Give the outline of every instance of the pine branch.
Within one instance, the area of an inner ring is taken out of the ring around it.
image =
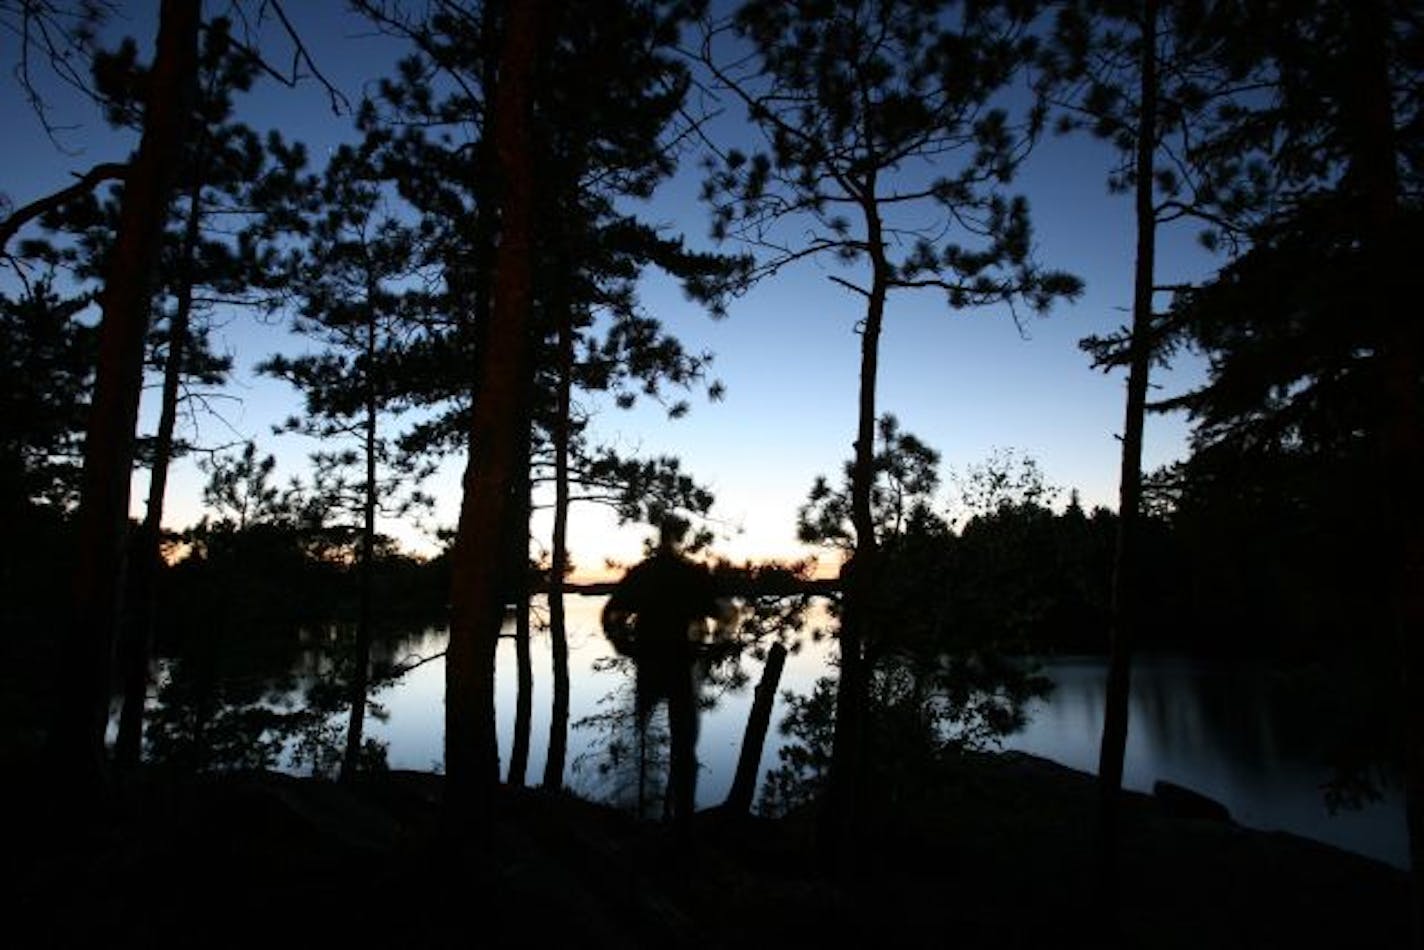
[[[76,182],[69,186],[17,209],[0,222],[0,254],[5,254],[4,250],[10,239],[27,223],[51,211],[56,210],[71,200],[91,191],[104,181],[125,179],[129,166],[123,163],[101,163],[82,175],[77,176]]]

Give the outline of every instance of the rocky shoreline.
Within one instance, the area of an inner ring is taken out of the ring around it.
[[[816,855],[810,814],[774,820],[701,812],[691,853],[677,849],[666,829],[572,797],[521,789],[503,789],[487,837],[455,847],[441,824],[442,777],[398,771],[369,777],[349,786],[270,773],[240,773],[175,780],[150,772],[130,779],[104,818],[83,827],[46,818],[38,797],[10,855],[12,920],[27,946],[208,946],[325,944],[431,946],[456,944],[699,947],[853,945],[999,947],[1095,944],[1151,947],[1408,946],[1408,875],[1375,861],[1290,835],[1245,829],[1191,799],[1128,794],[1124,817],[1120,928],[1108,927],[1094,907],[1093,778],[1034,756],[1006,753],[968,756],[944,768],[929,789],[894,796],[870,818],[857,873],[833,880]]]

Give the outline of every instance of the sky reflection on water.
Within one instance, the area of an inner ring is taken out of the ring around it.
[[[1124,783],[1133,790],[1148,791],[1159,778],[1195,789],[1224,803],[1237,822],[1254,828],[1291,831],[1407,868],[1408,859],[1401,789],[1397,780],[1384,789],[1384,799],[1357,811],[1328,812],[1321,786],[1332,776],[1316,741],[1320,726],[1318,709],[1286,707],[1260,670],[1230,670],[1180,658],[1146,657],[1135,662]],[[1039,755],[1083,771],[1096,771],[1105,689],[1105,667],[1099,657],[1056,658],[1043,668],[1056,687],[1048,699],[1033,703],[1028,728],[1004,741],[1004,747]],[[388,765],[396,769],[438,770],[443,762],[444,662],[435,658],[373,696],[388,716],[368,723],[366,735],[387,744]],[[594,667],[615,653],[600,631],[598,619],[604,597],[569,597],[570,723],[610,709],[626,675]],[[722,802],[729,790],[761,663],[746,657],[747,686],[716,695],[715,707],[702,715],[698,744],[699,774],[697,793],[699,808]],[[551,670],[548,637],[536,629],[532,646],[534,683],[528,781],[536,783],[542,778],[549,724]],[[605,789],[593,763],[604,733],[594,728],[570,728],[567,785],[580,794],[601,798]],[[807,694],[826,671],[834,649],[830,641],[813,642],[808,634],[787,662],[779,690]],[[506,764],[512,736],[516,685],[513,641],[504,638],[498,647],[497,692],[499,743]],[[396,643],[387,659],[400,663],[437,654],[445,648],[445,629],[431,627]],[[785,702],[779,694],[761,763],[761,776],[777,764]],[[299,703],[301,679],[315,676],[316,668],[297,670]],[[808,617],[809,626],[826,626],[823,614]]]

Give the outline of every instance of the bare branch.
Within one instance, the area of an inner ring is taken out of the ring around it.
[[[48,106],[37,88],[32,53],[38,53],[58,79],[91,99],[98,100],[88,81],[87,69],[94,46],[94,28],[116,8],[112,0],[92,0],[88,4],[57,5],[48,0],[0,0],[0,28],[14,35],[18,46],[18,60],[11,71],[28,104],[56,148],[67,154],[78,154],[58,141],[57,134],[72,127],[56,125],[50,118]]]
[[[413,659],[408,658],[392,668],[390,672],[391,678],[399,678],[426,664],[445,657],[447,652],[443,650],[430,655]]]
[[[1187,217],[1195,218],[1211,224],[1234,238],[1241,235],[1244,229],[1237,223],[1203,208],[1176,200],[1167,200],[1158,204],[1155,209],[1157,223],[1165,223]]]
[[[308,48],[288,17],[280,0],[263,0],[258,13],[259,20],[266,10],[271,9],[294,47],[290,72],[285,72],[273,66],[250,44],[242,43],[233,38],[229,41],[247,56],[252,63],[276,81],[289,88],[295,88],[299,80],[303,78],[302,67],[305,66],[307,73],[319,82],[327,92],[333,114],[338,116],[352,111],[350,102],[346,95],[330,81],[317,65]]]
[[[0,222],[0,254],[17,231],[30,221],[59,208],[71,200],[93,190],[101,182],[111,180],[124,180],[128,171],[128,165],[121,163],[101,163],[82,175],[78,175],[76,183],[17,209]]]
[[[835,275],[828,275],[828,279],[837,284],[855,293],[862,295],[868,299],[871,296],[869,291],[845,279]]]
[[[465,96],[484,111],[484,98],[482,90],[471,84],[461,71],[450,63],[448,53],[442,52],[434,42],[432,33],[401,14],[374,0],[351,0],[354,9],[372,21],[380,31],[403,38],[413,43],[430,61],[432,66],[440,70],[457,85]],[[448,4],[441,4],[445,12],[467,20],[471,19],[466,12]]]

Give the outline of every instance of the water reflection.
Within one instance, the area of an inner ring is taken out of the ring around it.
[[[574,777],[571,787],[582,788],[586,795],[624,809],[642,818],[656,815],[668,819],[674,807],[669,791],[671,730],[665,706],[646,709],[641,708],[635,662],[625,657],[612,657],[597,665],[597,672],[618,678],[618,686],[600,699],[598,712],[574,721],[574,729],[590,739],[586,750],[575,756],[572,765]]]
[[[1359,810],[1329,814],[1321,787],[1332,775],[1318,739],[1330,726],[1309,702],[1288,702],[1263,671],[1225,669],[1181,659],[1144,658],[1135,665],[1125,777],[1127,787],[1147,791],[1158,778],[1175,782],[1221,800],[1240,824],[1306,835],[1404,867],[1407,863],[1402,797],[1397,783],[1384,787],[1385,799]],[[337,673],[330,650],[317,649],[324,635],[290,639],[285,650],[264,652],[265,672],[252,657],[238,659],[217,678],[192,657],[163,661],[162,702],[150,721],[177,723],[154,730],[149,753],[175,754],[161,744],[205,729],[208,766],[240,763],[242,742],[266,766],[306,772],[316,764],[325,720],[304,706],[313,687]],[[444,628],[425,627],[381,643],[377,665],[410,668],[400,679],[372,696],[383,715],[369,724],[368,735],[383,746],[390,768],[439,771],[443,762]],[[1095,770],[1103,710],[1105,670],[1098,658],[1069,658],[1050,661],[1043,670],[1056,685],[1049,699],[1034,703],[1028,728],[1004,741],[1004,747],[1034,753],[1084,771]],[[698,807],[721,803],[729,791],[752,698],[751,683],[760,676],[761,662],[747,657],[742,677],[716,684],[698,736]],[[607,662],[615,653],[598,629],[603,597],[569,597],[570,720],[595,722],[615,705],[626,674]],[[572,791],[595,798],[613,794],[616,785],[596,766],[609,734],[596,726],[572,731],[568,759],[589,764],[565,777]],[[542,775],[549,721],[551,678],[547,637],[536,632],[529,774]],[[807,695],[826,670],[832,644],[805,639],[787,661],[780,688]],[[506,756],[512,736],[516,675],[512,642],[505,638],[498,647],[499,743]],[[774,766],[783,737],[773,728],[761,757],[761,776]],[[786,703],[778,697],[771,722],[781,723]],[[814,611],[806,626],[825,626],[825,616]]]
[[[1238,823],[1257,828],[1289,831],[1360,852],[1404,868],[1408,863],[1401,790],[1397,777],[1383,776],[1383,799],[1358,810],[1342,809],[1331,814],[1323,791],[1334,772],[1317,738],[1329,729],[1318,708],[1273,688],[1270,674],[1260,669],[1230,669],[1180,658],[1146,657],[1134,662],[1124,785],[1145,792],[1160,778],[1192,788],[1223,802]],[[1066,658],[1047,663],[1045,672],[1056,684],[1050,700],[1038,704],[1026,729],[1005,741],[1005,747],[1040,755],[1084,771],[1095,771],[1105,694],[1106,667],[1098,658]]]

